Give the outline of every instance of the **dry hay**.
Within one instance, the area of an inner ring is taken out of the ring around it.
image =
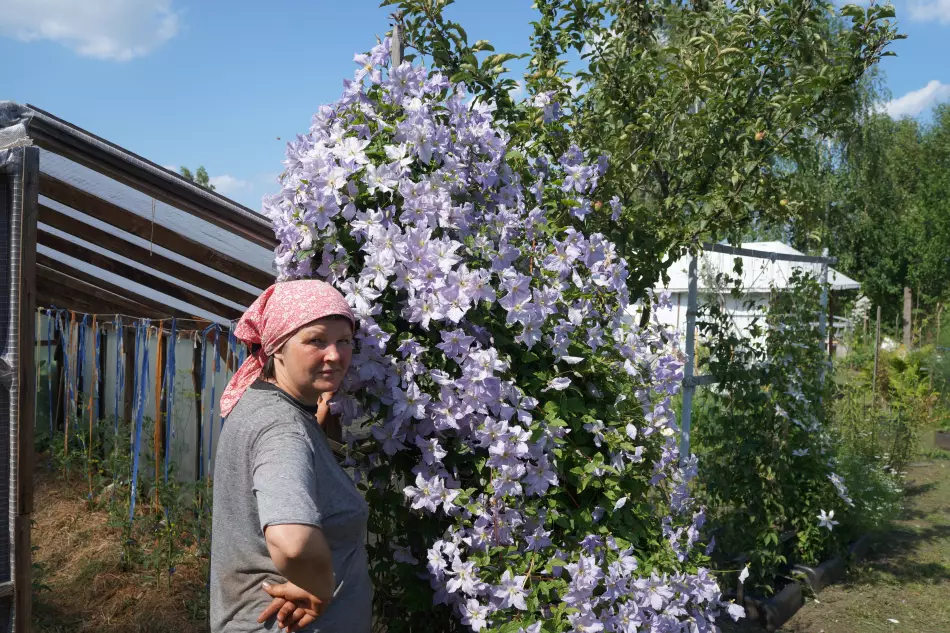
[[[35,562],[44,566],[39,579],[49,588],[34,593],[33,618],[34,629],[40,633],[128,633],[204,633],[207,629],[202,617],[205,580],[194,559],[177,567],[169,589],[167,576],[157,577],[153,570],[122,568],[121,530],[108,526],[108,512],[100,509],[90,509],[86,501],[88,492],[82,480],[64,481],[61,473],[47,471],[45,458],[38,456],[35,477],[34,526],[32,532]]]

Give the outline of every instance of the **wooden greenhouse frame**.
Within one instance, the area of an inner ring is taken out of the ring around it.
[[[34,107],[0,101],[0,279],[6,310],[0,311],[0,436],[0,480],[10,483],[0,488],[0,510],[9,517],[8,529],[0,530],[0,633],[30,631],[31,595],[31,550],[30,521],[33,510],[34,400],[37,387],[34,353],[36,307],[45,304],[79,312],[124,314],[137,318],[175,318],[211,322],[197,314],[209,313],[225,323],[239,317],[242,311],[229,303],[247,307],[255,298],[255,293],[139,244],[136,237],[260,290],[274,282],[274,275],[193,237],[174,231],[72,182],[43,171],[43,159],[52,154],[69,160],[153,199],[185,213],[253,244],[270,249],[277,245],[269,219],[216,193],[197,186],[177,174]],[[108,281],[89,270],[105,271],[153,291],[146,293]],[[50,250],[84,263],[82,270],[48,254]],[[169,297],[196,310],[172,306],[154,295]],[[118,256],[162,273],[163,277],[123,261]],[[67,239],[45,228],[52,227],[76,239]],[[95,225],[103,223],[118,231],[107,231]],[[38,243],[47,253],[37,253]]]

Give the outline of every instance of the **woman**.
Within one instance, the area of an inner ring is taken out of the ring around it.
[[[234,375],[221,399],[221,413],[228,418],[218,442],[214,470],[210,621],[212,633],[240,633],[281,628],[328,633],[369,633],[372,595],[365,546],[368,507],[350,478],[337,463],[315,416],[322,399],[338,389],[351,361],[355,319],[343,296],[328,284],[313,280],[277,283],[266,290],[244,314],[234,332],[241,341],[262,346]]]

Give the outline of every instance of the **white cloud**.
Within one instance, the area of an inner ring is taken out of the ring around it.
[[[935,21],[944,24],[950,24],[950,0],[911,0],[908,4],[908,13],[911,20],[925,22],[930,22]]]
[[[896,119],[903,117],[915,117],[931,108],[939,102],[950,98],[950,85],[932,79],[924,88],[909,92],[903,96],[878,106],[877,111],[883,112]]]
[[[25,41],[52,40],[70,48],[80,55],[106,60],[127,61],[147,54],[176,35],[179,29],[179,15],[172,7],[172,0],[3,0],[0,4],[0,34]]]
[[[523,81],[519,80],[515,80],[516,86],[509,91],[509,96],[513,101],[518,102],[525,98],[527,94],[527,92]]]
[[[225,196],[232,197],[238,194],[243,193],[249,189],[252,184],[247,181],[228,175],[210,177],[210,183],[215,187],[215,191]]]

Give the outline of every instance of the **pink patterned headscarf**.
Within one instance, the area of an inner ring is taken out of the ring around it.
[[[230,381],[220,400],[221,415],[227,417],[247,388],[260,376],[267,358],[280,348],[298,329],[319,319],[330,316],[344,316],[352,322],[355,330],[355,318],[344,297],[328,283],[315,280],[299,280],[277,283],[271,286],[251,305],[238,322],[234,333],[237,338],[249,344],[261,344],[259,351],[249,356]]]

